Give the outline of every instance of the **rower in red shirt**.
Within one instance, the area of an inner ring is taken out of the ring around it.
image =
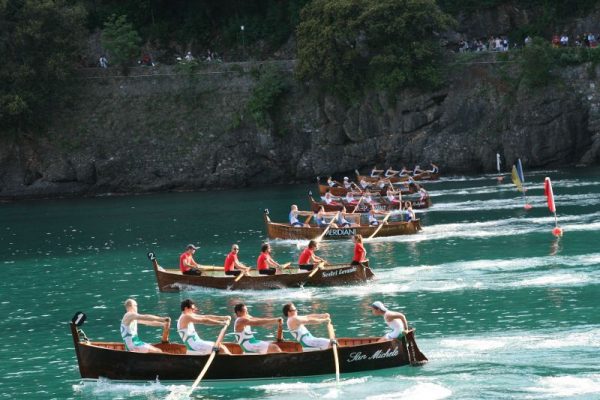
[[[274,275],[278,269],[275,268],[281,268],[281,265],[274,260],[271,256],[271,248],[269,244],[263,244],[261,248],[261,253],[257,260],[257,267],[259,274],[264,275]]]
[[[231,252],[227,256],[225,260],[224,266],[224,270],[226,275],[231,275],[236,276],[243,272],[247,274],[249,272],[250,268],[239,262],[237,255],[239,251],[239,247],[237,244],[233,244]]]
[[[315,255],[314,252],[317,248],[317,242],[313,240],[310,240],[307,247],[301,253],[298,261],[299,269],[309,271],[313,269],[315,265],[321,262],[326,262],[325,260]]]
[[[366,257],[366,251],[363,245],[363,239],[361,234],[358,234],[353,237],[354,244],[355,242],[353,261],[352,259],[351,265],[361,265],[368,261]]]
[[[201,271],[199,269],[201,265],[197,264],[193,258],[193,255],[198,247],[190,243],[186,248],[185,252],[180,255],[180,259],[179,266],[181,273],[187,275],[201,275]]]

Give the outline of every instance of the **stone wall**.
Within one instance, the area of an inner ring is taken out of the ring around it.
[[[68,106],[54,111],[52,121],[45,130],[13,142],[5,138],[0,145],[0,198],[64,195],[88,195],[111,192],[121,193],[218,188],[313,180],[317,175],[351,173],[355,168],[364,169],[376,164],[382,166],[427,165],[431,160],[442,167],[442,173],[477,173],[495,169],[495,153],[500,152],[508,166],[520,157],[527,169],[598,163],[600,150],[600,105],[596,88],[598,83],[588,65],[561,71],[562,79],[548,88],[533,91],[525,87],[510,85],[511,71],[497,64],[476,64],[462,66],[454,70],[445,89],[430,93],[401,92],[393,102],[385,94],[371,93],[355,105],[347,106],[332,98],[316,95],[310,86],[296,82],[293,77],[293,61],[273,63],[286,73],[289,88],[270,128],[258,128],[245,108],[255,83],[251,70],[261,64],[214,64],[192,74],[182,73],[168,67],[134,69],[129,76],[119,76],[117,71],[83,70],[78,81],[77,98]]]

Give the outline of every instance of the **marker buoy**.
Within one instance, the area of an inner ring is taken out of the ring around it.
[[[558,227],[556,227],[552,230],[552,234],[557,237],[561,237],[563,235],[563,231],[562,228]]]
[[[532,209],[532,205],[528,204],[525,204],[524,209],[526,210],[528,210]]]

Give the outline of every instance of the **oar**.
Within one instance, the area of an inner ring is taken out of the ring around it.
[[[315,240],[317,243],[320,242],[329,230],[331,227],[331,226],[339,216],[340,212],[338,211],[335,216],[329,223],[328,225],[319,237],[316,239]]]
[[[352,214],[355,213],[355,212],[359,206],[361,202],[364,197],[364,192],[359,199],[359,200],[352,212],[351,212]]]
[[[339,360],[338,355],[337,342],[335,338],[335,332],[333,326],[330,321],[327,328],[328,329],[329,337],[332,341],[332,348],[334,356],[335,367],[336,377],[336,382],[339,383],[340,379],[340,375]]]
[[[325,262],[321,261],[323,262],[318,263],[309,274],[308,277],[309,278],[310,278],[315,275],[318,270],[322,269],[325,263]]]
[[[245,274],[246,276],[246,272],[242,270],[240,274],[234,279],[234,283],[238,282]]]
[[[367,238],[367,240],[372,239],[379,231],[383,226],[390,216],[391,216],[392,212],[388,212],[387,214],[382,221],[375,231]]]
[[[198,385],[208,370],[212,362],[219,350],[219,348],[230,322],[231,321],[227,321],[227,322],[222,329],[218,336],[214,346],[213,351],[209,357],[198,377],[197,377],[187,395],[188,398],[192,393]]]

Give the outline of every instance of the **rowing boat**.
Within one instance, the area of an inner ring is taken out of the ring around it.
[[[422,229],[419,219],[407,222],[389,222],[385,224],[378,230],[379,226],[362,225],[349,227],[329,228],[322,240],[349,239],[360,233],[363,237],[367,238],[377,231],[377,236],[379,237],[415,234]],[[268,237],[271,239],[282,239],[295,240],[299,239],[310,240],[319,237],[327,228],[315,226],[305,227],[292,226],[286,223],[276,223],[271,221],[269,216],[268,210],[265,210],[264,219]]]
[[[372,208],[378,211],[399,211],[400,209],[406,207],[408,202],[410,201],[413,209],[425,209],[431,207],[432,202],[429,196],[423,199],[418,198],[414,199],[410,198],[405,198],[406,201],[402,201],[402,207],[401,208],[400,203],[390,203],[387,199],[387,197],[382,197],[380,196],[374,197],[375,202],[369,203],[361,202],[356,208],[356,203],[347,203],[343,197],[338,200],[336,199],[334,204],[328,204],[324,201],[318,202],[309,194],[309,204],[310,202],[312,212],[318,212],[321,206],[323,207],[325,212],[331,212],[342,211],[343,207],[348,211],[356,213],[368,213]]]
[[[320,269],[311,276],[307,271],[301,271],[296,268],[285,269],[290,272],[273,275],[259,275],[256,270],[235,282],[235,276],[225,275],[222,267],[203,267],[202,275],[183,275],[179,269],[165,269],[158,264],[154,252],[147,255],[152,262],[159,290],[163,292],[176,292],[186,287],[204,287],[218,289],[263,290],[310,286],[330,286],[363,283],[373,278],[374,275],[367,262],[360,265],[342,264],[337,264],[325,266]]]
[[[389,178],[383,177],[373,177],[365,175],[360,175],[358,172],[356,173],[357,181],[365,180],[367,182],[372,183],[377,182],[382,179],[388,180],[392,183],[396,183],[405,182],[412,178],[412,179],[416,181],[431,180],[438,180],[441,174],[432,172],[426,171],[419,174],[413,175],[394,176]]]
[[[164,353],[141,353],[125,351],[124,344],[120,342],[110,342],[90,341],[85,334],[75,323],[71,322],[70,326],[81,377],[87,379],[107,378],[112,380],[149,381],[194,380],[207,362],[209,355],[187,355],[185,345],[167,342],[155,344]],[[297,342],[285,341],[280,337],[276,343],[282,349],[282,353],[262,354],[243,354],[240,346],[236,343],[223,342],[233,355],[217,354],[206,374],[205,380],[244,380],[286,378],[334,374],[334,356],[331,350],[304,351]],[[338,338],[339,368],[341,373],[350,373],[399,367],[407,365],[417,366],[426,363],[427,359],[418,349],[414,335],[414,330],[409,330],[401,340],[391,340],[380,342],[374,337],[346,338]]]
[[[344,196],[350,191],[343,187],[336,186],[332,187],[318,183],[320,195],[324,195],[328,191],[334,196],[339,197]],[[377,190],[375,189],[368,189],[370,193],[385,196],[389,190],[389,186],[385,186],[385,187]],[[401,195],[407,195],[409,194],[414,193],[419,189],[416,189],[415,185],[410,185],[408,190],[401,190]],[[361,194],[361,192],[357,192],[354,190],[349,190],[354,193],[356,193],[359,197]],[[396,192],[397,190],[395,187],[394,189]]]

